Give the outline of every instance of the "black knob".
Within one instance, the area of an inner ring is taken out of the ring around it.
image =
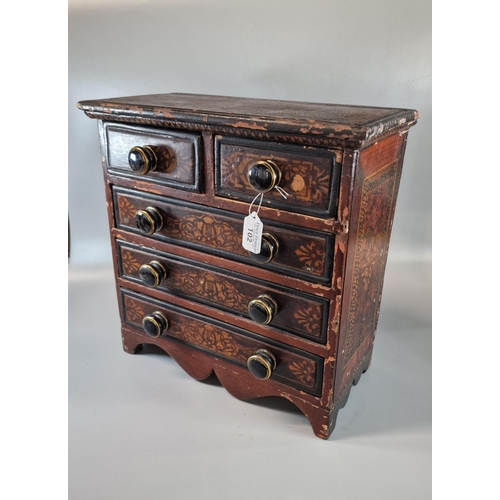
[[[278,311],[277,303],[273,298],[268,295],[261,295],[253,300],[248,304],[248,311],[251,318],[256,322],[262,324],[269,324]]]
[[[271,160],[260,160],[250,166],[247,176],[249,183],[254,190],[261,193],[265,193],[270,191],[281,182],[281,172],[277,165]]]
[[[154,150],[151,146],[135,146],[129,151],[128,158],[129,166],[136,174],[143,175],[151,171],[155,170],[158,162],[157,157]]]
[[[269,263],[277,254],[279,249],[279,244],[276,238],[272,235],[268,233],[263,233],[261,243],[261,250],[259,254],[249,252],[250,257],[255,261],[261,264]]]
[[[248,368],[251,373],[258,379],[265,380],[271,377],[273,371],[276,367],[277,363],[275,356],[269,351],[265,349],[259,349],[256,353],[248,358],[247,363]]]
[[[160,262],[156,261],[152,261],[148,264],[143,264],[139,269],[139,276],[143,283],[148,286],[155,288],[167,277],[167,273],[165,268]]]
[[[140,232],[146,235],[151,235],[162,228],[163,224],[162,217],[160,213],[156,208],[152,207],[147,207],[146,209],[137,211],[134,218],[136,226]]]
[[[155,338],[160,336],[163,332],[167,330],[169,325],[166,317],[161,312],[157,311],[151,314],[144,317],[142,321],[142,325],[145,332],[148,336]]]

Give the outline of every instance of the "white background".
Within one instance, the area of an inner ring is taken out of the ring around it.
[[[395,0],[371,1],[189,1],[69,2],[69,211],[72,239],[70,266],[70,497],[169,498],[245,499],[251,497],[301,499],[313,497],[412,499],[429,498],[431,482],[430,411],[431,114],[431,3]],[[292,408],[279,402],[242,403],[233,399],[218,385],[209,385],[192,382],[172,360],[155,351],[145,356],[124,356],[120,345],[117,308],[112,282],[107,218],[96,124],[75,107],[78,100],[169,92],[181,92],[418,109],[421,118],[410,131],[393,229],[384,297],[372,367],[353,391],[347,406],[340,412],[337,427],[327,443],[313,436],[307,420]]]
[[[72,213],[75,227],[78,217],[72,208],[79,204],[67,200],[68,153],[78,146],[70,141],[69,151],[65,140],[78,113],[73,102],[82,98],[107,97],[100,92],[106,84],[113,96],[129,93],[121,91],[123,82],[104,80],[91,71],[86,82],[79,82],[87,88],[94,85],[95,92],[73,95],[74,79],[68,88],[68,18],[65,2],[49,4],[25,1],[10,5],[1,33],[4,98],[2,104],[3,141],[23,162],[8,161],[3,169],[2,200],[5,221],[0,254],[4,263],[2,309],[5,318],[5,355],[0,366],[4,404],[2,455],[4,465],[3,497],[30,498],[41,493],[53,498],[67,498],[67,212]],[[496,460],[490,459],[498,441],[498,411],[496,394],[498,338],[498,161],[495,154],[498,109],[497,61],[499,42],[495,6],[490,3],[454,4],[436,0],[433,3],[433,498],[496,498]],[[86,237],[80,238],[81,263],[110,259],[104,246],[93,250],[90,244],[84,251]],[[374,39],[367,36],[366,29],[349,29],[350,42],[366,39],[364,48],[358,46],[357,55],[367,53]],[[99,247],[106,232],[101,218],[105,207],[87,208],[100,233],[94,243]],[[70,12],[80,4],[99,6],[122,5],[118,10],[128,10],[125,2],[69,2]],[[94,139],[79,148],[84,152],[94,147],[92,167],[100,163]],[[357,73],[368,93],[373,74]],[[124,26],[114,41],[126,39],[133,26]],[[151,92],[144,79],[133,93]],[[20,272],[26,264],[36,264],[36,274]],[[422,119],[410,132],[410,143],[421,129]],[[331,2],[348,10],[356,2]],[[191,78],[189,82],[197,92],[200,77]],[[202,46],[216,33],[208,28]],[[102,61],[101,71],[113,66],[113,61]],[[373,3],[371,18],[384,2]],[[191,5],[190,2],[162,2],[166,5]],[[244,95],[239,89],[220,93]],[[399,216],[401,197],[397,208],[395,235]],[[424,37],[427,45],[431,39],[428,30]],[[331,78],[332,87],[343,79]],[[69,185],[70,200],[76,190]],[[321,77],[308,78],[309,85]],[[322,478],[332,484],[331,475]],[[396,48],[401,38],[392,40]]]

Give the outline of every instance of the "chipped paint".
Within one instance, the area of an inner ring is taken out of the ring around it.
[[[335,159],[340,164],[353,156],[352,151],[337,148],[361,149],[386,137],[398,134],[402,137],[413,123],[410,110],[392,110],[374,119],[367,111],[366,120],[352,119],[341,110],[337,113],[333,107],[332,115],[303,115],[316,116],[315,120],[279,118],[262,116],[263,111],[245,114],[237,108],[223,114],[211,113],[196,105],[190,106],[170,105],[170,101],[153,96],[149,100],[125,97],[117,102],[95,101],[79,106],[88,116],[110,122],[121,122],[201,132],[206,135],[205,140],[212,134],[221,134],[248,139],[265,140],[299,145],[306,149],[316,147],[328,148],[335,147]],[[355,161],[353,167],[349,164],[343,172],[339,210],[340,220],[304,216],[300,215],[301,228],[313,223],[315,229],[335,234],[333,261],[333,272],[331,286],[309,283],[299,288],[318,297],[327,297],[330,301],[329,337],[324,346],[318,346],[314,353],[323,358],[322,392],[319,398],[303,390],[288,387],[278,380],[272,380],[266,385],[248,380],[245,370],[225,365],[223,360],[216,356],[208,364],[217,366],[217,377],[220,371],[230,393],[234,393],[241,398],[278,395],[287,399],[300,408],[310,421],[317,436],[327,439],[333,429],[339,407],[345,405],[352,383],[343,384],[342,367],[336,367],[336,356],[343,347],[339,339],[340,321],[344,273],[348,268],[346,257],[350,212],[346,205],[357,195],[354,191],[354,173],[359,164]],[[170,194],[169,188],[151,188],[148,180],[124,183],[130,187],[143,189],[156,194]],[[144,245],[120,230],[112,228],[111,235],[122,236],[124,241],[131,240],[141,248],[162,248],[163,243],[150,242]],[[289,212],[267,208],[262,208],[272,215],[271,220],[291,223]],[[288,176],[291,183],[291,192],[298,193],[307,187],[303,176]],[[215,200],[217,208],[237,211],[245,203],[231,200],[226,204]],[[191,194],[180,197],[186,201],[195,202],[202,199],[202,204],[213,197],[213,192],[203,193],[203,198]],[[199,357],[193,352],[180,352],[175,350],[175,355],[180,357],[181,367],[189,356],[191,364]],[[124,336],[124,350],[136,352],[135,338]],[[348,376],[356,377],[360,367],[352,364],[346,367]],[[296,283],[298,290],[299,279],[287,278],[291,287]],[[117,180],[106,171],[111,184]],[[377,318],[380,311],[377,307]]]
[[[297,173],[294,177],[290,186],[291,190],[295,192],[299,192],[303,190],[305,186],[305,182],[302,176],[298,174]]]
[[[241,122],[235,122],[230,124],[231,127],[237,128],[241,127],[244,128],[248,128],[254,130],[260,130],[267,131],[267,127],[263,125],[259,125],[255,122],[251,123],[243,122],[239,121]]]
[[[172,119],[174,118],[173,114],[164,110],[159,109],[156,109],[153,114],[153,116],[158,117],[162,117]]]

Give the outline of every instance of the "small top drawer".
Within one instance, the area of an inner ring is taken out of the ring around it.
[[[262,204],[280,209],[314,216],[335,217],[336,213],[339,187],[341,152],[327,149],[268,142],[244,140],[237,138],[216,136],[215,145],[215,187],[217,196],[251,202],[259,192],[265,191]],[[286,190],[287,198],[284,198],[274,185]],[[267,165],[270,160],[272,165]]]
[[[106,123],[104,127],[107,147],[107,156],[108,172],[128,177],[139,178],[146,181],[185,190],[198,192],[202,192],[202,166],[201,139],[197,134],[140,127],[135,127]]]

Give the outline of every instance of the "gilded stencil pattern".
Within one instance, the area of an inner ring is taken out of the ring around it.
[[[363,184],[360,214],[358,225],[358,237],[355,252],[354,269],[348,321],[348,326],[344,359],[346,364],[367,336],[374,331],[379,301],[378,293],[383,275],[383,254],[387,244],[387,239],[390,223],[390,216],[394,195],[396,172],[396,163],[384,170],[365,179]]]
[[[208,324],[202,325],[195,325],[188,322],[177,325],[176,337],[194,345],[204,348],[210,351],[219,353],[232,358],[242,357],[240,351],[239,347],[233,339],[230,334],[222,330],[217,329],[213,326]]]
[[[296,311],[293,315],[294,318],[301,327],[308,333],[315,336],[319,336],[320,332],[321,309],[319,305],[311,305],[304,309],[300,309]]]
[[[236,287],[226,280],[221,279],[205,270],[201,275],[196,271],[187,270],[173,276],[174,281],[173,286],[181,290],[185,293],[200,297],[205,298],[214,302],[223,304],[226,307],[237,309],[246,309],[246,305],[248,300]]]
[[[330,169],[327,171],[320,169],[316,163],[296,160],[286,162],[288,166],[284,173],[284,189],[292,192],[294,197],[299,200],[305,202],[312,202],[316,204],[327,204],[331,177],[331,173]],[[291,186],[296,175],[301,176],[305,182],[304,188],[298,192],[293,192]]]
[[[324,248],[315,241],[309,241],[309,242],[300,246],[295,252],[301,263],[307,270],[313,270],[321,272],[323,267]]]
[[[301,361],[295,361],[290,364],[289,368],[292,374],[303,384],[307,386],[313,386],[315,379],[314,375],[315,371],[315,367],[313,362],[308,360],[303,360]]]
[[[223,330],[217,328],[209,324],[202,325],[190,323],[178,324],[175,333],[171,332],[172,335],[191,344],[234,359],[246,364],[247,359],[252,351],[242,348],[233,338],[231,334]],[[315,382],[315,365],[311,360],[294,361],[287,366],[294,378],[304,385],[309,387],[313,387]]]
[[[140,267],[140,265],[136,258],[128,251],[122,251],[122,262],[123,270],[124,270],[126,274],[132,274],[137,271]]]
[[[125,311],[126,319],[132,322],[141,323],[143,318],[145,314],[141,306],[135,301],[128,297],[124,298],[125,307]]]
[[[128,224],[134,220],[137,209],[128,199],[122,196],[118,196],[118,203],[119,215],[120,219],[123,223]]]
[[[272,155],[274,160],[281,166],[283,177],[280,185],[292,198],[302,202],[312,202],[316,204],[328,204],[329,191],[331,176],[331,169],[321,169],[314,161],[296,160],[285,158],[280,158]],[[247,178],[248,168],[254,162],[262,159],[262,155],[251,153],[247,151],[236,151],[224,156],[221,165],[221,173],[224,186],[243,191],[254,192],[250,186]],[[295,191],[292,186],[294,179],[298,175],[304,180],[304,187],[299,191]],[[269,193],[269,196],[281,197],[278,193]]]
[[[226,250],[231,250],[237,253],[242,253],[241,240],[241,235],[229,223],[214,218],[208,215],[188,215],[179,219],[169,219],[167,223],[169,230],[169,235],[189,241],[204,244],[213,247],[223,248]]]
[[[196,322],[185,317],[182,321],[172,319],[172,324],[166,335],[173,337],[200,348],[232,359],[245,365],[249,356],[258,348],[247,345],[246,341],[239,342],[233,334],[210,324]],[[315,381],[315,364],[312,360],[295,358],[292,362],[285,360],[278,361],[286,371],[279,376],[292,381],[297,381],[307,387],[314,387]],[[126,320],[132,323],[140,325],[145,315],[142,305],[131,297],[125,296],[124,299]]]
[[[242,152],[236,151],[228,155],[225,155],[221,164],[221,170],[223,173],[224,179],[224,183],[234,188],[242,190],[247,190],[251,189],[247,179],[247,170],[250,163],[259,159],[255,154],[254,158],[249,158],[250,161],[241,163],[242,157],[243,156]],[[252,155],[247,156],[251,157]]]

